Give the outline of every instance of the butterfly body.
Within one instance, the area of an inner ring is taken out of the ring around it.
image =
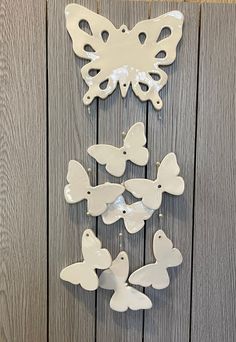
[[[154,211],[148,208],[144,207],[141,201],[128,205],[126,204],[123,196],[119,196],[115,202],[111,204],[109,204],[107,209],[102,215],[103,222],[108,225],[114,223],[120,219],[124,219],[124,225],[128,232],[132,234],[137,232],[142,229],[145,223],[145,220],[149,219],[152,215]]]
[[[154,181],[146,179],[135,179],[127,180],[124,184],[125,188],[133,194],[137,198],[142,198],[143,205],[153,210],[159,209],[162,201],[162,194],[165,192],[169,193],[173,195],[181,195],[184,191],[184,187],[185,187],[183,178],[178,175],[180,171],[179,167],[177,163],[176,155],[174,153],[170,153],[165,156],[158,169],[157,177]]]
[[[130,308],[131,310],[148,309],[152,307],[152,303],[148,297],[144,294],[139,291],[128,285],[126,281],[128,277],[129,269],[129,262],[127,253],[123,251],[118,254],[117,258],[113,262],[109,269],[102,272],[99,279],[99,286],[102,288],[115,291],[110,300],[110,307],[114,310],[119,312],[123,312]]]
[[[142,21],[138,23],[130,30],[123,24],[118,30],[109,20],[102,16],[91,11],[80,5],[74,4],[68,4],[65,10],[67,29],[72,39],[74,52],[80,57],[90,61],[81,70],[82,76],[89,88],[83,100],[86,105],[90,104],[96,96],[104,99],[115,90],[117,84],[119,84],[123,98],[126,94],[130,84],[134,92],[139,98],[142,101],[150,100],[156,109],[162,108],[162,101],[159,95],[159,92],[167,82],[167,75],[159,66],[172,64],[176,57],[176,47],[182,35],[183,15],[180,11],[169,12],[157,18]],[[166,26],[170,31],[169,37],[161,38],[161,32]],[[90,32],[86,32],[80,24],[84,20],[89,24]],[[160,57],[158,53],[162,51],[165,51],[165,56]],[[141,85],[145,85],[147,89],[143,90]],[[95,70],[96,74],[91,74],[91,70]],[[140,35],[143,35],[145,39],[142,41]],[[107,85],[101,87],[105,81]],[[158,76],[157,80],[153,75]]]
[[[69,163],[68,169],[67,180],[69,184],[66,185],[64,191],[64,195],[67,202],[71,204],[79,202],[85,199],[87,202],[88,213],[93,216],[97,216],[102,214],[107,208],[107,204],[114,202],[116,198],[122,194],[125,190],[123,186],[119,184],[106,183],[93,187],[90,184],[89,178],[86,171],[80,163],[72,159]]]
[[[101,244],[100,240],[96,237],[91,229],[86,229],[83,234],[82,239],[82,253],[85,261],[75,263],[68,266],[62,270],[60,274],[60,278],[65,281],[69,282],[75,285],[81,285],[81,287],[89,291],[97,290],[99,284],[98,277],[95,271],[96,268],[101,269],[105,269],[109,267],[112,261],[110,254],[107,249],[101,248]]]
[[[163,289],[169,286],[170,280],[167,270],[167,268],[177,266],[181,264],[183,259],[181,254],[179,250],[173,247],[173,243],[170,241],[162,230],[158,230],[154,235],[153,244],[153,251],[156,259],[156,263],[149,264],[144,266],[132,273],[129,278],[129,282],[133,284],[139,285],[145,287],[151,286],[156,289]]]
[[[118,148],[111,145],[101,144],[93,145],[88,148],[88,152],[98,163],[102,165],[106,165],[106,170],[111,174],[117,177],[123,176],[126,166],[126,162],[129,160],[138,165],[143,166],[147,164],[149,157],[149,150],[145,147],[146,141],[145,130],[143,122],[137,122],[128,131],[124,140],[124,144],[122,147]]]

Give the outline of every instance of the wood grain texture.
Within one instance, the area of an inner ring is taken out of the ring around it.
[[[3,0],[0,4],[0,342],[6,342],[45,341],[47,334],[47,286],[46,199],[46,23],[45,16],[46,6],[45,2],[30,0],[26,2],[19,0],[12,2]]]
[[[186,187],[183,195],[178,197],[164,194],[162,205],[159,211],[164,215],[163,219],[159,219],[157,211],[152,218],[147,221],[146,234],[146,246],[145,263],[154,262],[152,247],[153,234],[161,227],[177,248],[179,248],[183,256],[183,264],[177,268],[169,270],[171,281],[168,288],[160,291],[150,288],[146,289],[146,293],[151,299],[153,303],[153,309],[145,312],[144,323],[144,341],[151,342],[169,341],[174,342],[189,342],[190,291],[191,271],[192,218],[193,205],[194,159],[195,134],[196,100],[198,55],[198,36],[199,6],[190,4],[161,4],[153,3],[151,17],[155,17],[173,9],[177,9],[183,12],[185,19],[182,39],[177,48],[177,56],[173,65],[165,69],[168,75],[168,83],[161,93],[163,101],[163,108],[159,113],[154,110],[151,104],[149,105],[148,118],[148,145],[151,152],[151,158],[147,172],[147,178],[156,179],[156,161],[160,162],[167,153],[175,152],[180,166],[181,174],[184,178]]]
[[[135,96],[130,88],[126,98],[122,99],[119,88],[112,95],[104,101],[100,100],[98,118],[99,118],[98,137],[99,143],[106,143],[121,147],[123,144],[122,131],[127,132],[130,127],[135,123],[139,121],[146,123],[146,115],[147,103],[142,103]],[[99,290],[97,300],[97,342],[108,341],[118,342],[119,341],[125,342],[142,341],[142,329],[143,315],[142,311],[135,312],[130,310],[123,314],[110,310],[109,303],[112,293],[111,291]],[[122,249],[128,253],[130,264],[130,272],[139,267],[143,264],[144,250],[144,229],[137,233],[132,235],[127,232],[121,219],[114,225],[106,226],[99,217],[98,224],[98,234],[106,246],[111,252],[114,259]],[[120,27],[124,22],[130,29],[139,21],[148,18],[148,4],[144,2],[112,1],[102,1],[100,4],[100,13],[110,19],[116,27]],[[109,181],[120,182],[135,177],[144,177],[145,173],[145,167],[139,167],[127,162],[127,168],[123,177],[119,178],[113,177],[106,173],[103,166],[98,166],[98,177],[99,183],[109,180]],[[129,202],[131,199],[126,192],[125,197]],[[119,239],[120,231],[124,235]],[[132,198],[132,202],[136,201]]]
[[[66,265],[82,260],[81,245],[82,232],[87,228],[96,228],[96,218],[88,218],[86,214],[86,202],[71,205],[66,204],[64,197],[64,187],[66,183],[67,168],[69,160],[75,159],[82,163],[86,169],[90,167],[92,171],[92,184],[96,184],[96,165],[87,153],[87,148],[96,142],[97,108],[96,101],[88,108],[83,104],[82,99],[87,89],[81,75],[80,69],[84,62],[75,55],[72,49],[72,42],[66,29],[64,15],[65,5],[71,1],[56,0],[48,2],[48,69],[49,75],[48,84],[49,106],[49,254],[50,258],[49,265],[49,340],[57,342],[82,341],[91,342],[95,339],[95,292],[84,291],[80,286],[74,286],[59,279],[60,272]],[[96,12],[96,1],[79,1]]]
[[[231,342],[236,340],[236,319],[235,290],[236,278],[235,272],[236,262],[235,248],[236,194],[235,178],[236,172],[236,159],[235,155],[236,143],[235,133],[236,125],[235,78],[236,62],[235,58],[236,48],[235,44],[236,38],[235,20],[236,16],[236,5],[204,5],[202,9],[201,26],[201,48],[200,58],[197,145],[196,154],[196,179],[194,243],[193,268],[192,334],[192,342],[204,341],[215,342]]]

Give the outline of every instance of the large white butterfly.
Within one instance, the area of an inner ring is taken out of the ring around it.
[[[138,198],[142,198],[142,201],[145,206],[151,209],[157,209],[160,207],[162,200],[162,193],[166,192],[173,195],[181,195],[184,191],[184,182],[183,178],[178,176],[180,171],[179,167],[177,163],[176,156],[174,153],[168,153],[164,158],[158,168],[157,177],[154,181],[146,179],[135,179],[127,180],[124,184],[126,189],[131,192],[134,196]]]
[[[132,234],[137,232],[142,229],[145,223],[145,220],[149,219],[152,215],[154,211],[144,206],[141,201],[136,202],[130,205],[127,205],[123,196],[119,196],[115,202],[111,204],[109,204],[107,210],[102,214],[102,218],[104,223],[109,225],[116,222],[120,219],[124,219],[124,225],[128,232]]]
[[[111,255],[107,249],[101,248],[101,241],[96,237],[91,229],[86,229],[83,234],[82,239],[82,252],[84,260],[83,262],[78,262],[70,265],[62,270],[60,274],[60,278],[65,281],[69,282],[75,285],[80,284],[82,288],[87,290],[92,291],[97,289],[99,284],[98,277],[94,269],[106,269],[111,265],[112,261]]]
[[[128,256],[126,252],[122,251],[118,255],[108,270],[103,271],[99,278],[99,286],[104,289],[110,290],[114,290],[115,292],[112,296],[110,302],[110,307],[114,310],[120,312],[125,312],[129,308],[132,310],[149,309],[152,307],[152,303],[150,299],[144,294],[134,288],[130,286],[126,283],[128,277],[129,271],[129,263]]]
[[[149,154],[148,149],[143,146],[146,144],[146,138],[144,129],[144,125],[142,122],[138,122],[131,127],[128,132],[124,140],[124,145],[120,148],[115,147],[111,145],[102,144],[94,145],[88,148],[88,152],[98,163],[103,165],[106,164],[106,170],[111,174],[117,177],[123,176],[126,166],[126,161],[130,160],[135,164],[142,166],[146,165],[149,158]]]
[[[88,214],[95,216],[101,215],[107,208],[107,203],[111,203],[115,201],[117,197],[121,195],[125,189],[123,185],[110,183],[109,182],[93,187],[90,184],[89,178],[87,173],[81,164],[74,160],[70,160],[68,168],[67,180],[69,184],[66,185],[64,191],[65,198],[68,203],[75,203],[85,199],[87,200],[87,204]]]
[[[135,94],[142,101],[150,100],[155,108],[159,110],[162,108],[162,101],[159,95],[159,91],[164,87],[167,82],[167,74],[159,67],[172,64],[176,57],[176,47],[182,36],[182,29],[184,17],[182,13],[178,11],[172,11],[153,19],[145,20],[137,23],[131,31],[123,24],[118,30],[108,19],[89,10],[81,5],[73,4],[68,4],[65,9],[66,21],[66,27],[72,39],[74,52],[80,57],[91,61],[81,68],[82,76],[89,88],[83,99],[84,103],[87,105],[91,103],[95,97],[105,98],[114,91],[118,83],[123,97],[126,96],[130,83]],[[161,32],[166,28],[170,31],[167,37],[161,38]],[[86,22],[89,29],[87,33],[82,22]]]
[[[154,235],[153,244],[153,250],[156,261],[155,263],[144,266],[132,273],[129,278],[129,282],[133,284],[140,285],[144,287],[151,286],[156,289],[163,289],[169,286],[170,280],[167,270],[167,268],[177,266],[181,264],[183,259],[179,249],[173,248],[173,244],[171,240],[167,238],[165,234],[162,230],[158,230]]]

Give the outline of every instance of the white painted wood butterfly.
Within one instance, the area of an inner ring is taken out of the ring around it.
[[[143,205],[149,208],[154,210],[159,208],[161,204],[162,200],[162,193],[166,192],[173,195],[181,195],[184,191],[185,184],[183,178],[179,176],[180,169],[177,163],[176,155],[173,152],[166,155],[160,164],[157,173],[157,177],[154,181],[152,180],[140,178],[141,179],[133,179],[127,180],[124,184],[125,188],[130,192],[137,198],[142,198]]]
[[[124,174],[126,167],[126,162],[129,160],[135,164],[140,166],[144,166],[147,164],[149,157],[149,150],[145,147],[146,141],[145,130],[143,122],[137,122],[130,128],[126,135],[124,139],[124,145],[120,148],[115,147],[111,145],[103,144],[92,145],[88,150],[89,155],[96,159],[99,164],[106,165],[106,171],[115,176],[118,177],[122,176]]]
[[[76,285],[80,284],[83,289],[90,291],[95,291],[98,287],[99,281],[95,269],[107,269],[111,265],[112,259],[110,254],[108,250],[104,248],[101,248],[101,242],[95,235],[91,229],[86,229],[83,234],[82,239],[82,252],[84,261],[75,263],[68,266],[61,271],[60,276],[61,279]]]
[[[109,183],[109,182],[96,186],[95,187],[91,186],[89,178],[87,173],[81,164],[78,161],[72,160],[69,162],[68,169],[67,180],[69,184],[66,185],[64,191],[64,195],[67,202],[71,204],[79,202],[85,199],[87,200],[87,206],[88,214],[92,216],[98,216],[102,214],[107,208],[107,203],[112,203],[123,193],[125,189],[123,185],[119,184]]]
[[[89,105],[96,96],[104,99],[113,92],[118,83],[121,91],[122,97],[126,96],[130,84],[136,96],[142,101],[150,100],[155,108],[158,110],[162,108],[162,101],[159,95],[160,90],[164,87],[167,82],[167,73],[160,67],[172,64],[176,57],[176,49],[182,35],[182,29],[184,18],[182,13],[178,11],[172,11],[160,16],[156,18],[145,20],[138,23],[130,30],[124,25],[117,29],[108,19],[78,4],[70,4],[65,7],[66,25],[67,29],[73,41],[73,48],[76,55],[89,61],[81,70],[82,76],[89,88],[83,99],[84,104]],[[169,30],[169,36],[162,38],[160,33],[165,29]],[[83,23],[87,24],[88,28],[87,32]]]
[[[114,310],[120,312],[124,312],[128,310],[129,307],[132,310],[149,309],[152,307],[152,303],[150,299],[143,293],[132,287],[127,284],[127,280],[129,272],[129,261],[128,256],[126,252],[122,251],[118,255],[111,265],[109,269],[102,272],[99,278],[99,286],[104,289],[110,290],[114,290],[114,293],[111,298],[110,303],[110,307]]]
[[[156,263],[146,265],[137,270],[133,272],[129,278],[129,283],[139,285],[146,287],[151,286],[156,289],[163,289],[169,286],[170,280],[167,270],[167,268],[177,266],[181,264],[183,259],[179,249],[173,248],[173,244],[171,240],[167,238],[165,234],[162,230],[158,230],[154,235],[153,244],[153,252],[156,259]]]

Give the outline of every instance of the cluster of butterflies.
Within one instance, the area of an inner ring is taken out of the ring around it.
[[[129,308],[132,310],[149,309],[152,307],[152,303],[148,296],[128,284],[127,279],[130,284],[139,285],[145,287],[151,286],[155,289],[163,289],[169,286],[170,279],[166,268],[178,266],[182,263],[182,256],[179,250],[173,247],[173,243],[165,234],[162,230],[158,230],[155,234],[153,240],[153,252],[156,260],[154,263],[143,266],[134,272],[129,276],[129,261],[127,253],[122,250],[113,261],[108,249],[102,248],[101,242],[95,235],[91,229],[86,229],[83,234],[82,239],[82,252],[84,260],[70,265],[62,270],[60,274],[60,278],[75,285],[80,284],[82,288],[89,291],[93,291],[100,287],[107,290],[115,291],[110,300],[110,308],[119,312],[125,312]],[[95,269],[99,269],[104,270],[98,279]]]
[[[94,216],[102,215],[103,222],[109,225],[114,223],[120,219],[124,219],[124,225],[128,232],[132,234],[137,232],[144,227],[145,221],[151,217],[155,210],[160,207],[162,200],[162,194],[166,192],[173,195],[181,195],[184,190],[184,180],[179,175],[180,170],[174,153],[169,153],[164,158],[158,168],[156,180],[143,179],[145,178],[127,180],[121,184],[109,183],[109,182],[93,187],[90,183],[89,177],[86,171],[79,162],[72,160],[69,163],[67,178],[68,183],[65,187],[64,193],[67,203],[75,203],[87,199],[87,214]],[[109,145],[101,144],[94,145],[88,148],[88,153],[100,164],[105,165],[106,170],[111,174],[118,177],[124,174],[126,167],[126,162],[129,160],[135,164],[142,166],[147,164],[149,157],[149,150],[145,147],[146,141],[144,123],[138,122],[130,128],[124,140],[124,145],[120,148]],[[131,192],[133,196],[142,199],[130,205],[126,204],[123,194],[125,190]]]

